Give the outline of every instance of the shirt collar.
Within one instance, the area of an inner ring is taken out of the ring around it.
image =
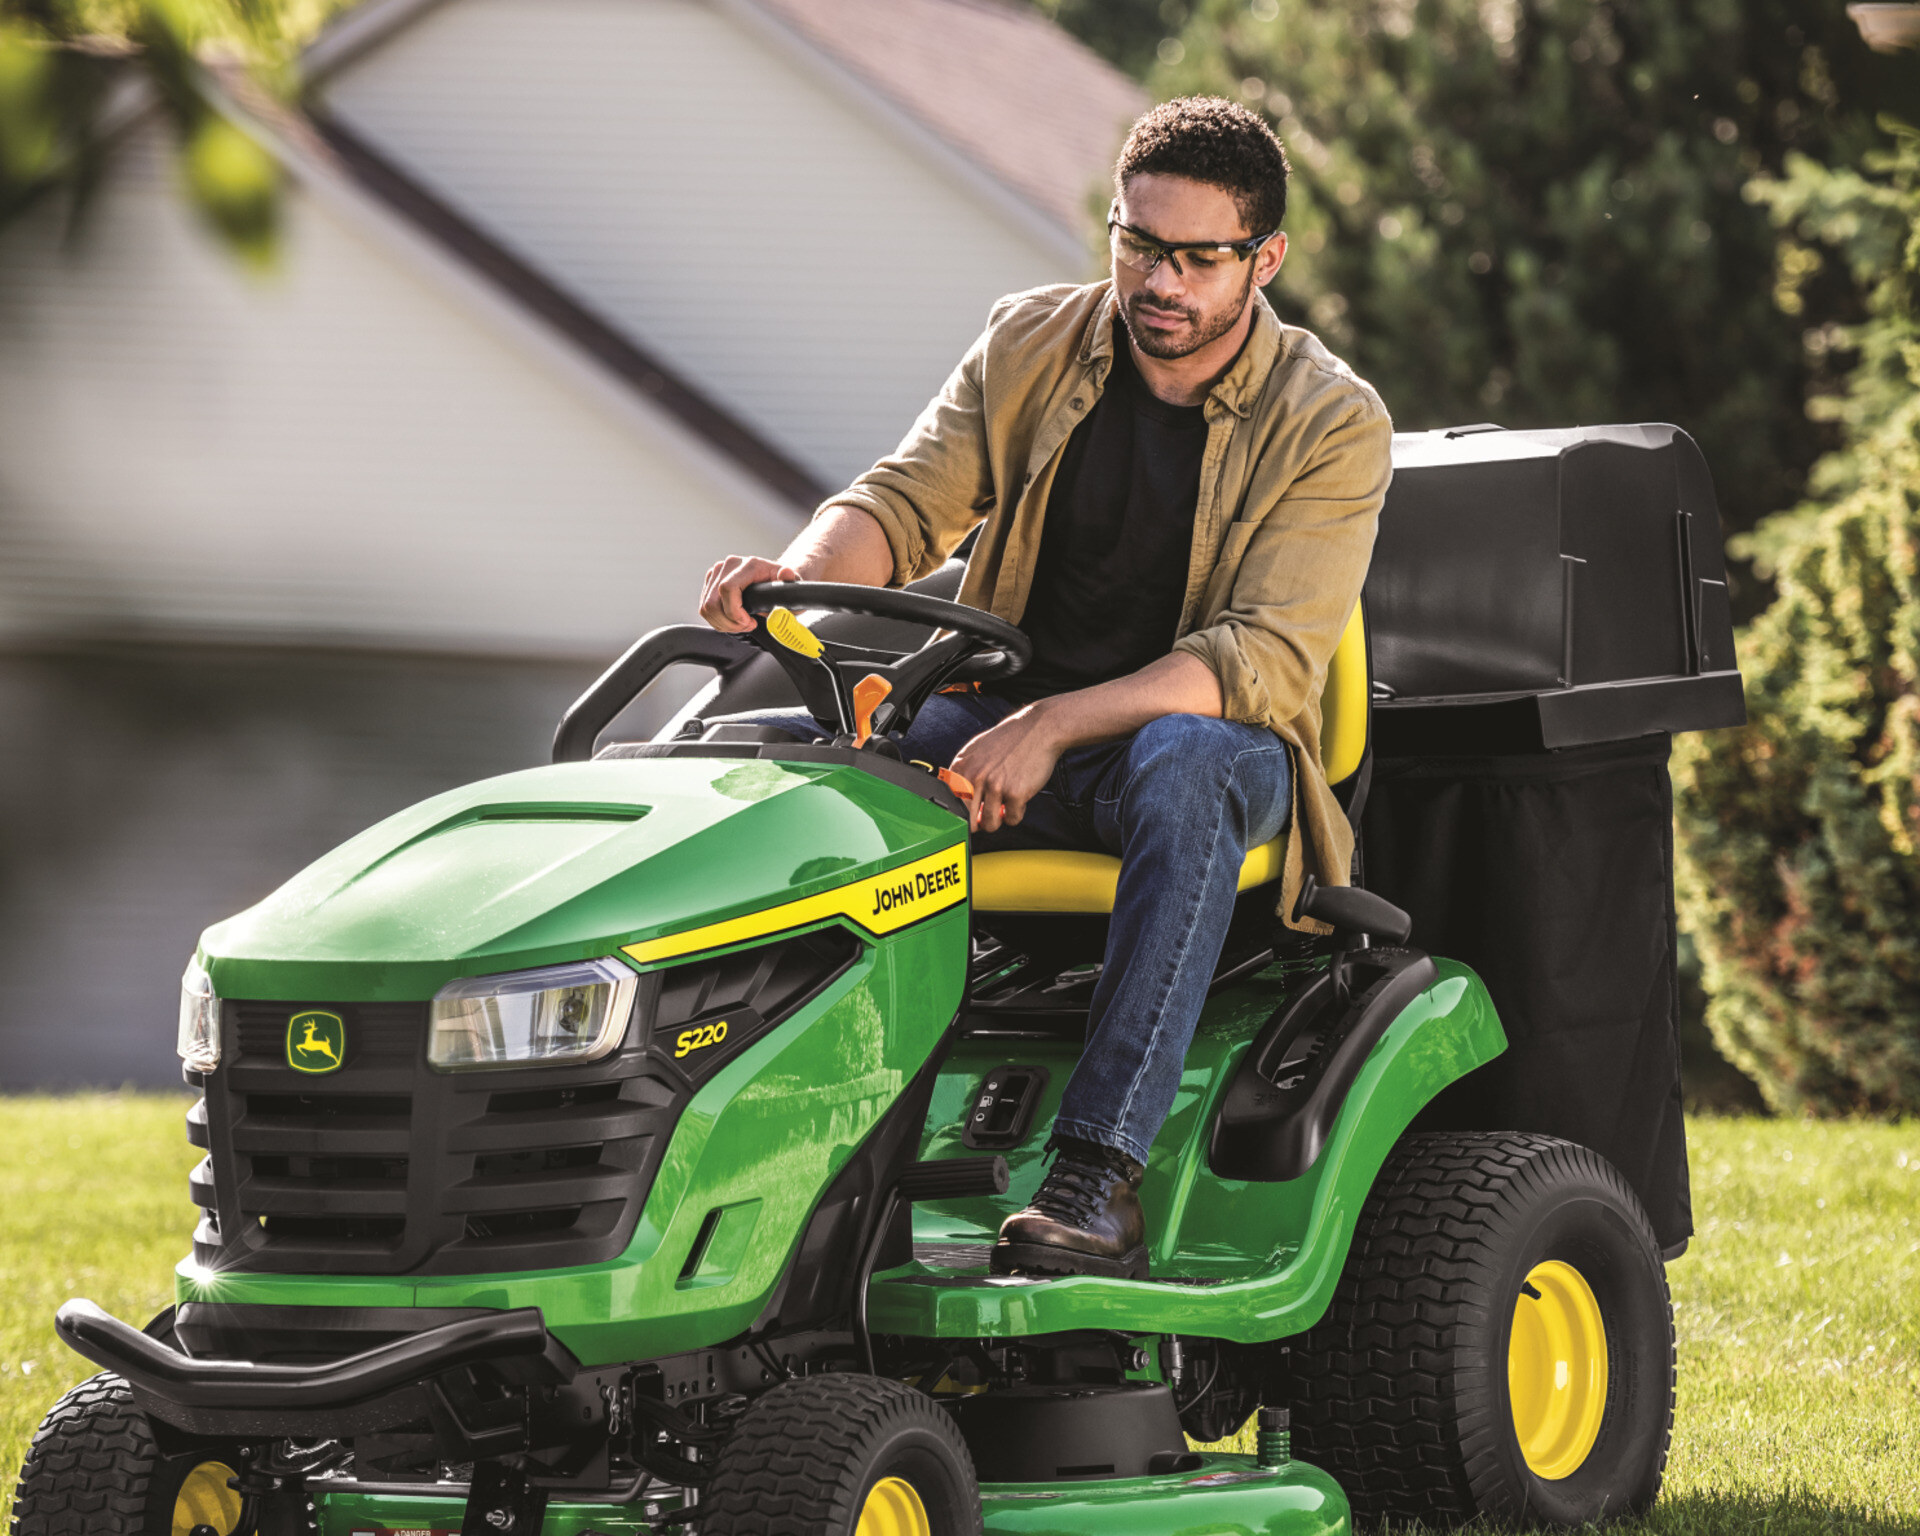
[[[1209,392],[1209,399],[1216,400],[1242,418],[1249,418],[1272,370],[1281,357],[1285,344],[1282,325],[1262,291],[1253,294],[1254,314],[1252,329],[1234,364]],[[1096,368],[1103,380],[1112,366],[1117,302],[1109,281],[1104,296],[1083,333],[1078,359],[1082,365]]]

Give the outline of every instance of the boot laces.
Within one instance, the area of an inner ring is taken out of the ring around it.
[[[1046,1148],[1053,1161],[1032,1201],[1032,1207],[1048,1216],[1083,1230],[1087,1228],[1104,1205],[1109,1181],[1119,1169],[1114,1166],[1118,1158],[1093,1160],[1076,1149],[1065,1148],[1057,1139],[1050,1139]]]

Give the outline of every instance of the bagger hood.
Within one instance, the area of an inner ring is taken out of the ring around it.
[[[634,945],[636,961],[666,959],[689,947],[672,939],[690,929],[730,924],[692,947],[736,941],[752,934],[730,921],[799,902],[785,927],[830,914],[842,889],[885,872],[893,883],[876,899],[878,932],[949,904],[965,891],[965,851],[934,859],[964,842],[964,825],[948,812],[858,768],[752,759],[661,758],[560,765],[504,775],[437,796],[381,822],[317,861],[255,907],[206,930],[201,954],[220,996],[273,1000],[399,1001],[425,999],[452,979],[607,955]],[[942,866],[913,887],[913,866],[929,859]]]

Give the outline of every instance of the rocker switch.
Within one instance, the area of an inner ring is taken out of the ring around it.
[[[987,1073],[969,1102],[961,1139],[964,1147],[979,1150],[998,1150],[1019,1146],[1030,1129],[1050,1075],[1046,1067],[1035,1065],[1006,1065]]]

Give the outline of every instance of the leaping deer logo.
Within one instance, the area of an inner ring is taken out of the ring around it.
[[[343,1065],[344,1023],[337,1015],[321,1012],[298,1014],[289,1021],[287,1044],[287,1063],[297,1070],[308,1072],[328,1072]]]

